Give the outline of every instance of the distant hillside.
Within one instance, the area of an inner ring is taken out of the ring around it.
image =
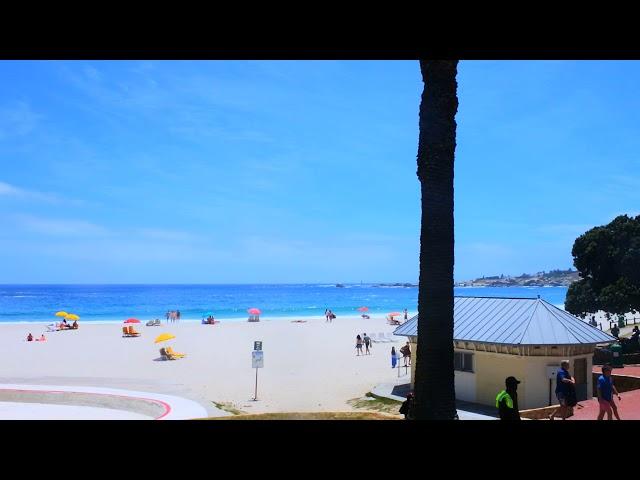
[[[520,286],[568,286],[579,279],[577,270],[567,269],[569,270],[554,270],[547,272],[544,271],[533,274],[528,274],[524,273],[517,277],[501,275],[491,276],[485,276],[470,281],[457,282],[454,286],[467,286],[480,287],[484,286],[493,287]]]

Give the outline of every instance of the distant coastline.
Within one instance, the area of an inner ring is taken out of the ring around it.
[[[507,275],[498,275],[479,278],[471,280],[454,283],[454,287],[567,287],[579,279],[578,271],[569,269],[567,270],[554,270],[547,272],[543,271],[532,274],[523,273],[522,275],[516,277]]]

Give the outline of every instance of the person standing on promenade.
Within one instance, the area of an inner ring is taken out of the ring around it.
[[[398,356],[396,352],[395,347],[392,346],[391,353],[391,361],[392,369],[396,368],[396,365],[398,361]]]
[[[362,351],[362,344],[363,342],[361,336],[358,334],[356,338],[356,342],[357,356],[360,356]]]
[[[370,351],[371,339],[365,332],[363,337],[365,348],[365,354],[370,355]]]
[[[614,324],[613,328],[611,329],[611,333],[617,340],[619,336],[619,328],[618,326]]]
[[[570,411],[570,407],[568,404],[568,399],[575,387],[575,379],[572,378],[568,370],[570,364],[568,360],[564,360],[561,362],[561,366],[556,375],[556,386],[555,393],[560,405],[560,406],[549,415],[549,420],[554,420],[555,417],[559,412],[563,421],[569,416]]]
[[[519,412],[517,394],[517,386],[520,382],[515,377],[511,376],[505,379],[506,390],[501,391],[496,398],[496,406],[499,410],[499,414],[500,420],[507,421],[519,421],[521,420]]]
[[[614,391],[620,401],[621,399],[620,395],[613,383],[611,376],[611,366],[605,364],[602,368],[602,375],[598,378],[597,391],[598,402],[600,408],[597,420],[602,420],[606,412],[607,416],[607,420],[612,420],[612,411],[618,421],[620,418],[617,408],[613,399],[613,393]]]
[[[399,352],[403,354],[404,366],[406,367],[411,365],[411,350],[409,342],[406,342],[406,345],[401,348]],[[408,366],[407,364],[408,361]]]

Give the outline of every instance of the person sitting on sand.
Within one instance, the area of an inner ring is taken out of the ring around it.
[[[43,333],[40,338],[39,341],[43,342],[46,341],[46,337],[45,337],[44,333]]]
[[[78,329],[78,322],[76,321],[75,320],[71,327],[73,329]]]
[[[33,337],[31,333],[29,333],[27,337],[27,340],[28,342],[33,341]]]
[[[69,327],[68,323],[67,323],[66,319],[62,319],[64,320],[60,323],[60,329],[68,329]]]
[[[363,342],[361,336],[358,334],[356,338],[356,342],[357,356],[360,356],[362,352],[362,346]]]

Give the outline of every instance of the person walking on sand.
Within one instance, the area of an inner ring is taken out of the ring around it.
[[[361,336],[358,334],[356,338],[356,342],[357,356],[360,356],[362,352],[362,346],[363,342]]]
[[[392,369],[396,368],[397,363],[398,361],[398,357],[396,352],[395,347],[392,347],[391,352],[391,363]]]
[[[549,415],[549,420],[553,420],[559,412],[563,421],[569,416],[570,408],[568,404],[568,398],[575,384],[575,379],[572,378],[568,370],[570,364],[568,360],[564,360],[561,362],[561,366],[556,375],[556,386],[555,393],[560,405],[560,406]]]
[[[325,309],[325,321],[326,323],[329,322],[329,310],[327,309]]]
[[[363,337],[365,348],[365,354],[370,355],[370,351],[371,339],[365,332]]]
[[[178,322],[180,321],[181,315],[180,311],[178,310],[176,313],[176,317]]]
[[[597,420],[602,420],[606,412],[607,416],[607,420],[612,420],[612,411],[618,421],[620,418],[617,408],[613,399],[613,392],[617,395],[619,402],[621,399],[620,395],[613,383],[611,376],[611,366],[605,364],[602,368],[602,375],[598,378],[597,389],[597,394],[599,406],[600,408]]]
[[[167,311],[165,315],[165,316],[167,323],[169,323],[170,315],[170,311]]]
[[[406,322],[408,319],[408,313],[406,307],[404,310],[404,321]]]

